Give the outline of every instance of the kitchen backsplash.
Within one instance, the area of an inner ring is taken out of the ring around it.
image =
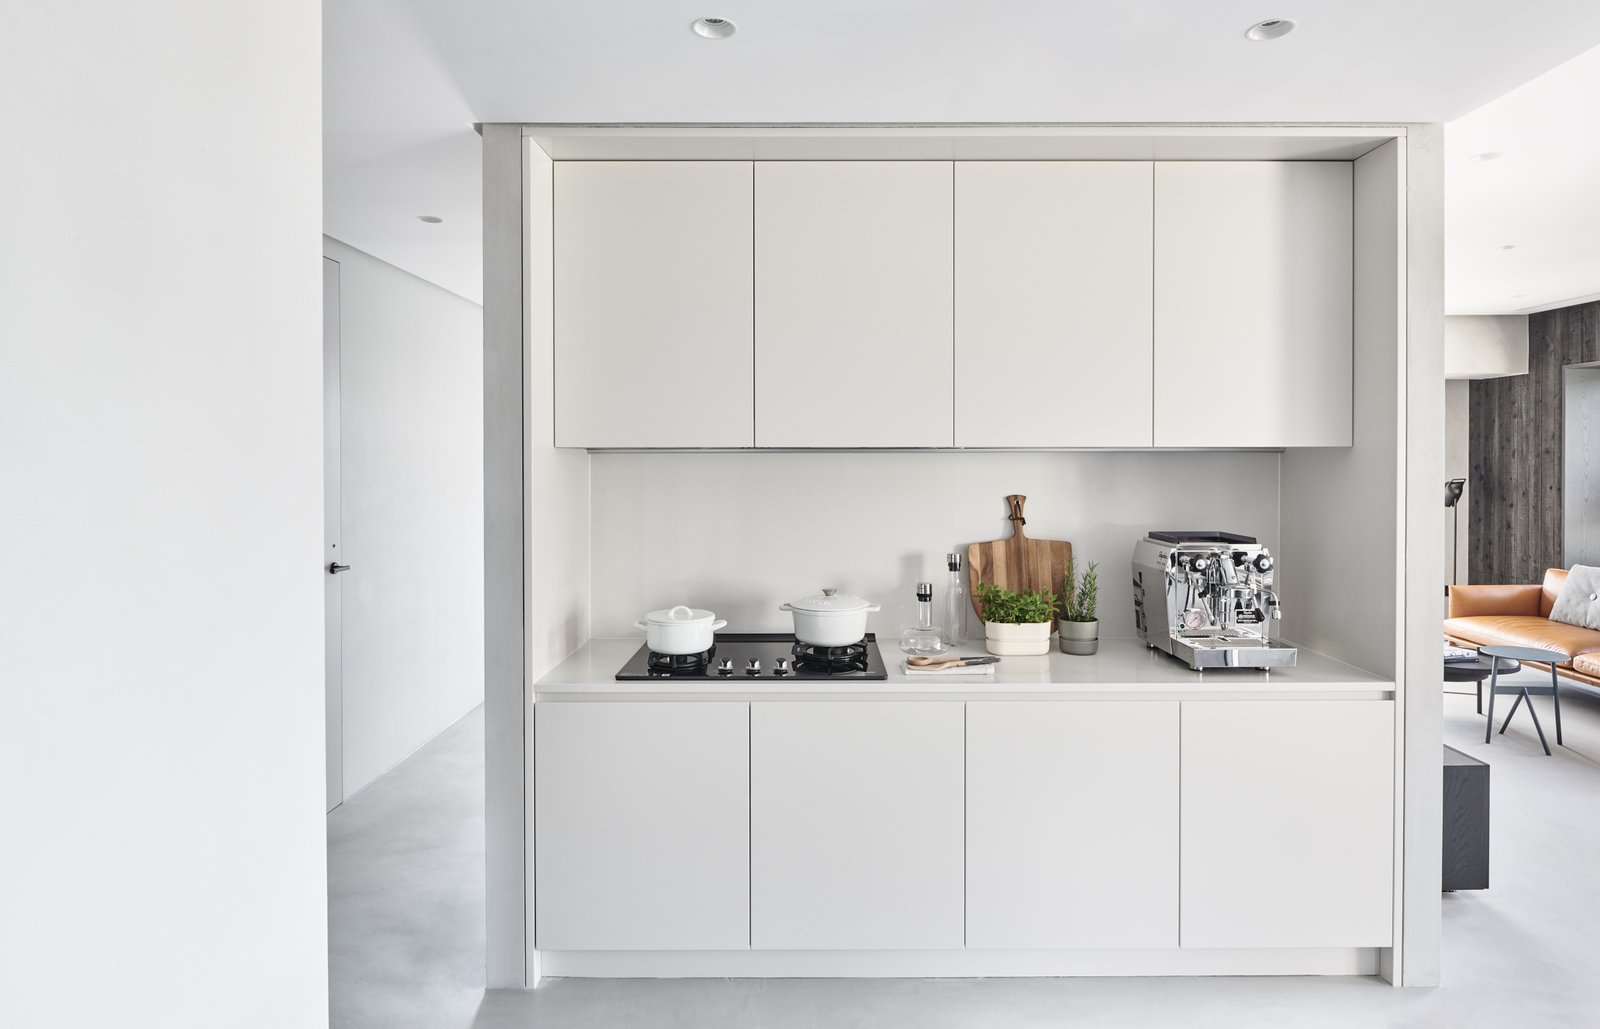
[[[1270,452],[1126,453],[1003,453],[934,451],[881,453],[596,453],[591,454],[592,634],[597,637],[637,636],[631,624],[648,611],[681,603],[713,610],[730,622],[728,631],[790,631],[791,620],[778,606],[829,585],[883,604],[868,628],[889,639],[914,618],[916,581],[932,581],[939,599],[948,580],[944,555],[980,541],[1010,536],[1005,495],[1026,494],[1027,533],[1030,537],[1069,540],[1078,562],[1099,561],[1101,633],[1110,636],[1133,636],[1130,560],[1134,543],[1150,529],[1221,529],[1252,534],[1275,550],[1279,541],[1279,454]]]

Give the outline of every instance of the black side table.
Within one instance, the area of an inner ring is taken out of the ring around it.
[[[1490,658],[1495,666],[1491,671],[1488,714],[1486,722],[1485,743],[1491,742],[1493,732],[1494,698],[1497,693],[1516,694],[1517,698],[1500,729],[1503,735],[1520,704],[1526,699],[1545,755],[1549,756],[1551,752],[1532,702],[1532,695],[1551,695],[1554,703],[1557,745],[1563,745],[1558,684],[1556,666],[1569,659],[1563,653],[1537,648],[1506,646],[1480,647],[1479,654]],[[1507,658],[1515,662],[1532,662],[1547,663],[1551,673],[1551,685],[1547,687],[1511,686],[1499,688],[1497,680],[1498,672]]]

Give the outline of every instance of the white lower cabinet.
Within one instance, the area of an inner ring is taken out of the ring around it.
[[[1208,948],[1384,947],[1393,943],[1394,705],[1388,701],[1300,701],[1185,702],[1182,706],[1182,946]]]
[[[782,950],[959,949],[963,944],[963,707],[962,702],[756,702],[751,705],[751,947]]]
[[[967,708],[966,945],[974,949],[1174,948],[1178,946],[1179,882],[1179,703],[1162,701],[1014,702],[970,702]]]
[[[749,704],[742,702],[624,702],[616,703],[540,703],[535,707],[535,946],[547,950],[729,950],[749,946]]]
[[[943,950],[1003,951],[1368,948],[1392,946],[1394,736],[1392,701],[1261,700],[643,701],[540,703],[535,707],[535,946],[546,951]]]

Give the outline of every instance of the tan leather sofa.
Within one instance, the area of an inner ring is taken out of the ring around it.
[[[1568,661],[1556,665],[1560,675],[1600,688],[1600,632],[1551,620],[1548,616],[1568,574],[1565,569],[1548,569],[1541,585],[1458,585],[1451,588],[1443,634],[1454,643],[1473,647],[1499,645],[1534,647],[1563,653]],[[1548,665],[1529,663],[1534,668],[1548,669]]]

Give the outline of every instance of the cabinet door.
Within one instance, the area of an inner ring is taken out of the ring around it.
[[[748,162],[556,162],[554,170],[554,307],[556,444],[565,447],[747,447],[753,445],[752,238],[752,165]]]
[[[756,702],[751,713],[751,946],[761,949],[955,949],[963,946],[963,705],[958,702]]]
[[[1182,704],[1182,947],[1216,948],[1383,947],[1392,945],[1394,750],[1392,701],[1251,701]]]
[[[1132,447],[1152,444],[1152,165],[1148,162],[961,162],[956,165],[955,246],[956,445],[966,447]]]
[[[748,948],[748,704],[740,703],[593,703],[540,703],[535,710],[536,947],[553,950],[723,950]]]
[[[970,702],[967,706],[967,947],[981,949],[1172,948],[1178,946],[1179,880],[1179,705],[1175,702]]]
[[[1352,331],[1352,165],[1347,162],[1161,162],[1155,166],[1155,443],[1159,446],[1351,446],[1353,340]]]
[[[756,444],[763,447],[946,447],[952,444],[952,164],[948,162],[758,162],[756,166]]]

